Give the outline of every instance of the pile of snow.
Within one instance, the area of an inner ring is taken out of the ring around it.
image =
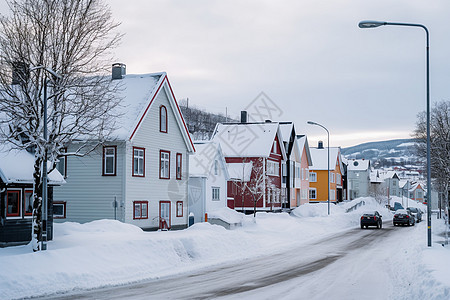
[[[207,223],[198,223],[185,230],[173,231],[144,232],[138,227],[111,220],[101,220],[83,224],[67,222],[54,224],[54,240],[49,242],[47,251],[33,253],[30,245],[5,248],[0,249],[0,299],[20,298],[124,284],[183,273],[233,261],[238,262],[280,251],[286,251],[325,238],[359,227],[359,220],[362,213],[368,210],[378,210],[386,221],[393,217],[391,212],[371,198],[362,198],[366,204],[349,213],[344,213],[348,207],[356,204],[359,199],[343,204],[331,205],[331,215],[327,214],[327,204],[306,204],[294,210],[291,215],[284,213],[257,213],[256,217],[240,214],[228,209],[209,213],[210,217],[218,217],[242,223],[242,227],[232,230],[227,230],[220,226]],[[423,260],[421,269],[431,269],[432,274],[438,277],[440,283],[450,287],[450,281],[446,276],[449,266],[442,261],[450,261],[450,248],[434,247],[428,250],[423,245],[425,231],[419,227],[413,229],[419,231],[418,240],[404,241],[399,257],[406,257],[400,259],[397,268],[408,273],[410,268],[417,268],[410,261]],[[392,240],[393,245],[397,245],[399,241]]]
[[[228,223],[229,224],[240,224],[242,223],[245,215],[227,207],[225,207],[220,209],[209,212],[208,213],[208,218],[213,218],[220,219]]]

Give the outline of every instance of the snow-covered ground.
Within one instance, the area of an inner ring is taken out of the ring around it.
[[[49,242],[47,252],[32,253],[30,245],[0,249],[0,299],[20,298],[124,284],[197,270],[206,267],[263,255],[304,245],[334,234],[358,227],[361,213],[368,210],[378,210],[385,221],[391,219],[393,214],[370,198],[361,198],[351,202],[339,205],[331,205],[331,215],[327,216],[327,204],[306,204],[295,210],[289,215],[285,213],[274,214],[258,213],[255,221],[252,216],[243,216],[232,211],[216,212],[236,221],[242,220],[243,226],[233,230],[226,230],[220,226],[201,223],[181,231],[144,232],[135,226],[109,220],[101,220],[84,224],[72,223],[55,224],[54,241]],[[391,239],[392,248],[379,250],[378,256],[386,255],[394,248],[398,249],[398,257],[393,264],[386,264],[381,266],[383,272],[390,275],[394,285],[401,291],[406,284],[396,272],[406,272],[408,278],[427,278],[415,282],[416,296],[425,295],[429,298],[442,296],[443,291],[450,291],[450,247],[433,243],[432,249],[426,246],[426,226],[416,226],[413,239]],[[444,237],[439,236],[445,229],[444,221],[433,219],[433,241],[444,241]],[[362,199],[366,204],[348,213],[344,211]],[[421,204],[410,201],[408,205],[426,208]],[[435,288],[439,293],[421,293]],[[343,284],[346,291],[353,287]],[[401,198],[392,200],[402,203]]]

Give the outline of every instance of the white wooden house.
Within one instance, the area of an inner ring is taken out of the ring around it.
[[[66,185],[55,189],[53,197],[66,206],[66,221],[87,222],[99,219],[115,219],[138,226],[146,230],[162,228],[183,228],[187,226],[187,205],[189,162],[188,155],[194,153],[195,149],[177,103],[166,73],[158,73],[139,75],[125,75],[125,65],[114,63],[112,80],[120,80],[121,89],[117,96],[122,98],[124,115],[116,121],[120,126],[109,141],[87,156],[81,157],[68,157],[64,163],[65,167]],[[67,145],[69,153],[76,148],[76,144]]]
[[[194,223],[205,221],[205,213],[212,212],[227,207],[227,182],[229,178],[226,162],[221,149],[220,144],[208,141],[209,142],[198,142],[194,143],[197,152],[189,157],[189,213],[194,215]]]

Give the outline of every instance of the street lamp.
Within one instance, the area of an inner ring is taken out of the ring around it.
[[[328,208],[328,215],[330,215],[330,158],[329,149],[330,145],[329,138],[329,132],[327,128],[320,124],[315,122],[309,121],[306,123],[310,125],[315,125],[321,127],[326,130],[328,136],[327,147],[327,171],[328,189],[328,202],[327,200]]]
[[[43,102],[44,110],[44,132],[43,132],[45,144],[44,153],[42,177],[43,183],[43,190],[42,194],[43,198],[42,209],[42,220],[41,224],[42,240],[42,245],[41,249],[46,251],[47,247],[47,225],[48,215],[47,217],[48,209],[48,194],[47,171],[47,162],[48,158],[47,151],[47,142],[48,137],[47,130],[47,89],[48,81],[45,77],[44,84],[44,98]],[[38,66],[30,68],[30,71],[42,69],[59,79],[61,79],[61,76],[51,69],[41,65],[42,66]]]
[[[431,247],[431,182],[431,168],[430,149],[431,145],[430,140],[430,100],[429,59],[429,32],[427,28],[421,24],[405,23],[401,23],[378,21],[362,21],[357,25],[361,28],[375,28],[381,26],[389,25],[398,26],[419,27],[425,30],[426,36],[426,75],[427,97],[426,101],[427,127],[427,223],[428,243],[428,247]]]

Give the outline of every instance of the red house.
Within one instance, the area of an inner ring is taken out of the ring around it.
[[[243,212],[250,213],[254,211],[266,211],[281,210],[282,189],[281,180],[281,168],[282,164],[286,159],[285,149],[282,145],[282,138],[279,123],[267,121],[263,123],[235,123],[217,124],[212,139],[216,142],[220,143],[227,165],[230,177],[227,187],[227,203],[230,208]]]

